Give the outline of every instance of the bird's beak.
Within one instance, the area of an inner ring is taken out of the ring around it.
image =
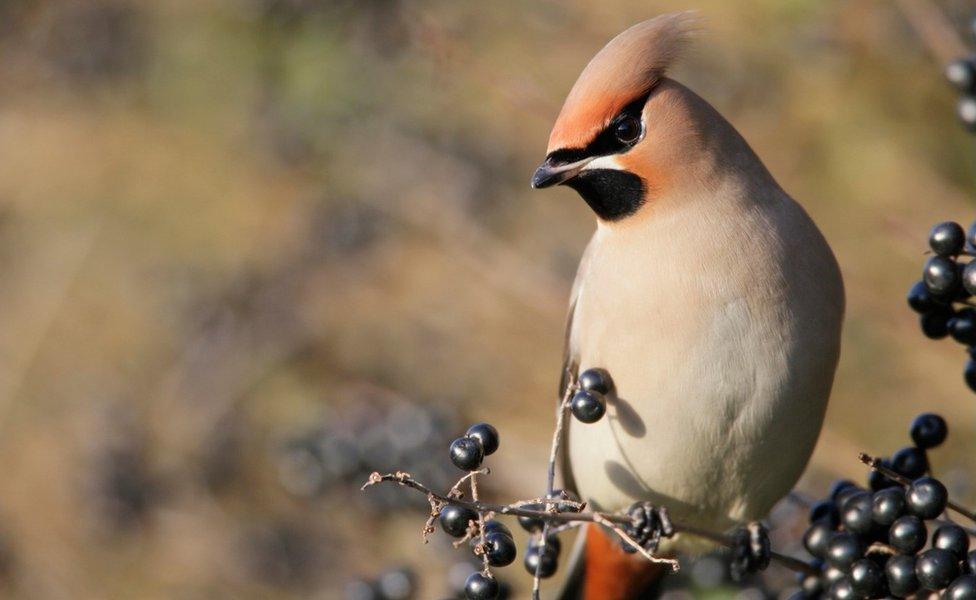
[[[594,158],[590,157],[577,161],[568,163],[564,161],[555,160],[551,157],[546,159],[534,173],[531,183],[532,187],[538,189],[560,184],[578,175],[579,173]]]

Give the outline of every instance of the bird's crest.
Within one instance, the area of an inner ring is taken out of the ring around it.
[[[696,14],[692,12],[682,12],[662,15],[636,24],[618,35],[596,54],[583,71],[571,90],[560,112],[550,136],[548,152],[558,149],[584,147],[626,106],[648,92],[662,77],[686,45],[698,22]]]

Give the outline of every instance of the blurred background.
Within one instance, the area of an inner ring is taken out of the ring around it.
[[[411,0],[2,0],[0,15],[0,596],[15,598],[342,598],[352,580],[410,566],[422,599],[448,596],[451,566],[470,553],[452,549],[442,533],[423,546],[424,498],[392,487],[357,491],[370,471],[403,468],[442,489],[458,474],[447,458],[446,445],[472,422],[490,421],[503,432],[486,493],[493,500],[529,498],[542,492],[562,343],[565,304],[577,260],[595,223],[586,205],[568,188],[534,193],[527,184],[565,94],[590,56],[622,28],[660,12],[698,7],[709,29],[672,74],[707,98],[741,130],[783,186],[809,210],[834,248],[846,277],[848,307],[843,354],[824,434],[799,489],[816,496],[838,475],[866,479],[855,452],[890,453],[907,442],[907,422],[922,409],[941,411],[954,427],[948,442],[931,457],[941,474],[973,469],[976,399],[962,381],[964,349],[924,339],[903,295],[919,275],[931,223],[976,218],[976,146],[954,117],[956,95],[943,80],[942,66],[893,2],[807,0],[558,2]],[[962,33],[976,9],[972,0],[937,3]],[[520,590],[529,579],[518,565],[499,571]],[[952,492],[972,504],[976,495],[960,478]]]

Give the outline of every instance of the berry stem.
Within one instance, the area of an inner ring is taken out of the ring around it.
[[[486,548],[486,537],[484,529],[485,513],[481,511],[477,511],[479,528],[480,544],[482,550],[483,572],[486,576],[491,577],[488,554],[485,550]],[[473,471],[470,474],[471,497],[474,502],[478,502],[477,472]]]
[[[547,482],[544,507],[546,512],[555,514],[557,505],[552,498],[554,490],[556,463],[562,439],[565,417],[570,405],[570,400],[578,384],[575,383],[567,386],[563,397],[557,406],[556,417],[556,424],[550,451],[547,475]],[[543,561],[537,562],[533,578],[532,596],[533,600],[539,600],[541,581],[540,575]],[[540,543],[540,553],[544,553],[547,543],[550,530],[550,521],[546,520],[543,524]]]
[[[523,516],[536,518],[548,523],[574,524],[591,522],[596,523],[608,522],[620,525],[625,525],[631,522],[628,516],[624,514],[589,512],[560,513],[527,509],[514,505],[504,505],[458,499],[438,494],[416,480],[409,473],[401,472],[382,474],[374,472],[362,487],[363,490],[374,485],[385,482],[392,482],[402,486],[414,489],[426,495],[431,502],[455,504],[484,514],[493,513],[515,516]],[[706,530],[672,521],[672,525],[676,533],[683,533],[699,537],[727,547],[733,546],[731,540],[725,536]],[[801,560],[771,551],[771,558],[785,567],[794,571],[810,574],[820,573],[815,568]]]
[[[904,486],[910,485],[912,481],[882,464],[880,459],[863,452],[859,454],[859,460],[870,468],[879,472],[886,477]],[[976,512],[960,505],[949,499],[947,505],[950,509],[976,523]]]
[[[652,563],[661,564],[666,564],[670,567],[672,572],[677,572],[680,568],[678,560],[670,558],[656,557],[651,554],[629,535],[620,527],[611,521],[603,517],[598,513],[594,513],[594,521],[614,531],[626,544],[634,549]]]

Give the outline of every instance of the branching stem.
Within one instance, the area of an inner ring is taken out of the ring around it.
[[[862,452],[859,455],[859,460],[870,468],[879,472],[886,477],[904,486],[910,485],[912,481],[882,464],[880,459]],[[976,512],[964,507],[949,499],[947,503],[948,508],[974,522],[976,522]]]

